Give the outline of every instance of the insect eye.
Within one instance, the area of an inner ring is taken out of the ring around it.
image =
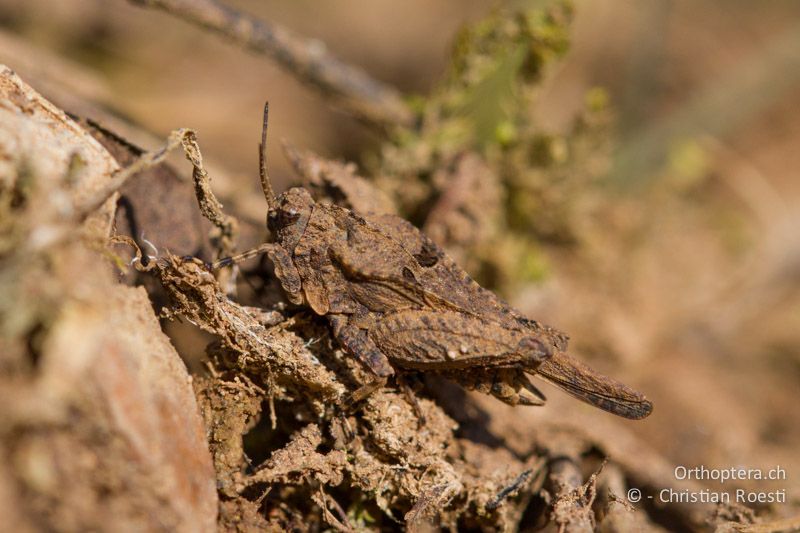
[[[278,219],[278,215],[277,211],[273,209],[268,212],[267,219],[267,226],[270,231],[275,231],[277,228]]]

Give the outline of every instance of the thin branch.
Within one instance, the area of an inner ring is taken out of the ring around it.
[[[204,167],[202,158],[195,132],[191,130],[181,130],[180,142],[183,147],[185,156],[191,163],[193,167],[193,177],[196,194],[201,214],[215,226],[220,231],[219,243],[217,253],[219,257],[226,257],[232,255],[238,236],[238,223],[235,218],[223,212],[222,205],[213,193],[210,184],[210,178]]]
[[[128,0],[133,3],[142,6],[161,9],[175,16],[225,36],[237,43],[256,52],[270,56],[290,72],[304,81],[335,97],[338,102],[345,110],[370,124],[382,127],[412,124],[413,114],[396,89],[372,78],[361,69],[343,62],[328,52],[321,41],[302,37],[282,27],[262,21],[212,0]]]
[[[520,489],[528,480],[533,472],[531,469],[527,469],[520,474],[512,483],[500,490],[494,499],[489,501],[485,506],[486,509],[490,511],[496,509],[511,495]]]
[[[166,143],[162,148],[152,151],[142,153],[136,160],[126,167],[120,169],[116,172],[99,188],[88,195],[76,201],[75,212],[78,217],[83,217],[97,209],[115,192],[119,190],[132,176],[157,165],[164,161],[171,151],[179,145],[186,130],[176,130],[171,132]]]
[[[239,223],[235,218],[223,212],[222,205],[216,197],[211,188],[209,176],[203,165],[202,155],[198,145],[195,132],[191,130],[185,130],[180,140],[186,157],[191,163],[193,167],[193,178],[195,191],[201,214],[217,228],[219,235],[212,238],[212,244],[215,249],[216,259],[231,256],[235,250],[239,232]],[[235,280],[238,270],[233,263],[234,269],[218,271],[216,276],[219,283],[229,295],[235,294],[236,288]]]

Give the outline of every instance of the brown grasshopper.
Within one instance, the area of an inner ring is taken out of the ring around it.
[[[358,358],[383,382],[398,369],[441,373],[465,386],[492,394],[508,404],[543,405],[546,397],[529,382],[526,375],[538,375],[582,401],[626,418],[639,419],[649,415],[653,405],[641,394],[619,382],[599,374],[566,354],[568,336],[520,314],[491,292],[480,287],[434,243],[408,222],[394,215],[359,215],[345,208],[315,202],[306,188],[294,187],[275,197],[266,169],[265,152],[268,110],[265,106],[260,155],[261,184],[269,207],[267,224],[275,240],[241,255],[216,262],[214,268],[230,265],[260,253],[266,253],[274,265],[275,274],[291,303],[307,306],[330,322],[334,337],[344,350]]]

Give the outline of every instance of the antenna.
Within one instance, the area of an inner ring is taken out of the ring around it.
[[[267,172],[266,157],[267,159],[266,143],[268,127],[269,102],[266,102],[264,107],[262,133],[261,142],[259,146],[259,166],[261,185],[269,209],[271,210],[277,207],[277,203],[275,194],[272,188],[270,179]]]

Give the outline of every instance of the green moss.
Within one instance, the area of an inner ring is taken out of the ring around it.
[[[525,239],[519,255],[517,270],[519,276],[519,280],[525,282],[540,282],[544,280],[548,277],[549,271],[548,263],[545,256],[540,250],[536,242],[529,239]]]
[[[670,147],[668,155],[668,163],[669,183],[681,192],[696,188],[707,175],[709,164],[705,149],[694,138],[673,143]]]
[[[472,142],[479,147],[496,144],[506,146],[516,139],[508,133],[517,131],[519,123],[525,120],[529,93],[539,82],[546,66],[564,54],[569,47],[568,27],[572,17],[572,8],[569,2],[557,1],[541,9],[524,8],[519,10],[501,9],[476,24],[461,31],[456,39],[451,66],[448,77],[427,105],[437,109],[435,115],[444,120],[454,117],[469,120],[472,131]]]
[[[376,519],[367,507],[372,504],[360,493],[360,497],[350,505],[347,511],[347,516],[350,523],[360,530],[376,524]]]
[[[532,111],[538,99],[540,85],[550,66],[559,60],[569,48],[569,29],[573,14],[572,2],[563,0],[522,3],[516,7],[501,8],[457,33],[450,66],[440,86],[425,100],[412,101],[421,118],[416,128],[399,131],[385,144],[373,170],[382,188],[393,195],[403,215],[422,226],[430,209],[449,185],[439,177],[442,169],[451,169],[460,155],[469,152],[480,155],[493,171],[482,178],[496,181],[501,192],[492,205],[481,205],[480,212],[497,213],[492,219],[472,222],[491,231],[474,231],[476,241],[458,246],[468,246],[464,264],[470,266],[471,273],[492,288],[503,290],[512,280],[541,281],[549,273],[540,243],[577,243],[574,200],[604,169],[602,162],[607,156],[604,138],[610,114],[607,94],[601,89],[593,89],[586,94],[586,111],[577,118],[571,132],[558,135],[543,131],[534,121]]]
[[[518,130],[515,124],[510,120],[504,120],[499,122],[495,128],[494,137],[493,141],[503,147],[508,147],[516,141],[518,140]]]
[[[585,94],[585,105],[588,111],[592,113],[598,113],[606,111],[610,105],[610,98],[608,92],[603,87],[593,87]]]

